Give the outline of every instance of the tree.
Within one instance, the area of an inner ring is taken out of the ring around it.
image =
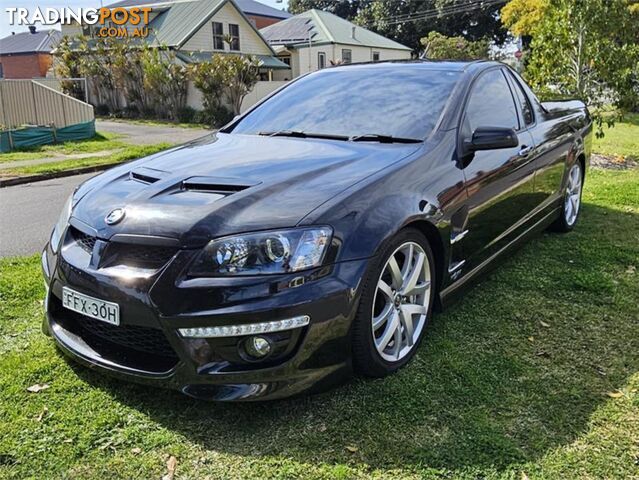
[[[417,50],[420,45],[420,39],[430,31],[436,31],[448,36],[460,36],[470,41],[476,41],[487,39],[499,45],[503,44],[509,34],[503,29],[499,17],[499,6],[494,4],[481,6],[475,5],[477,8],[461,10],[450,8],[455,7],[461,8],[465,5],[455,0],[409,0],[401,1],[371,0],[361,7],[355,20],[359,24],[391,39]]]
[[[155,114],[161,118],[167,118],[174,121],[178,119],[179,112],[186,104],[188,78],[187,69],[176,61],[176,57],[173,51],[163,47],[143,49],[141,61],[144,73],[144,89],[150,96]]]
[[[217,55],[221,58],[220,63],[225,72],[225,94],[227,99],[231,105],[235,115],[239,115],[242,102],[244,98],[253,88],[259,79],[259,61],[255,56],[233,55],[223,56]]]
[[[193,64],[190,69],[190,76],[196,87],[202,92],[204,109],[213,125],[218,126],[229,120],[225,114],[225,103],[230,106],[234,115],[239,115],[243,98],[252,90],[259,79],[259,60],[253,55],[228,55],[214,54],[210,61]]]
[[[469,41],[460,36],[454,37],[448,37],[432,30],[428,36],[421,39],[420,42],[424,48],[425,58],[434,59],[471,60],[488,58],[489,45],[487,40]]]
[[[289,0],[288,7],[289,12],[295,14],[301,13],[311,9],[323,10],[329,12],[346,19],[351,20],[356,16],[360,8],[365,4],[369,3],[369,0]]]
[[[203,120],[213,127],[218,127],[228,122],[233,115],[223,103],[225,76],[223,71],[219,66],[219,62],[213,61],[213,57],[210,61],[195,63],[191,64],[189,68],[189,74],[194,86],[202,93],[203,113],[204,111]]]
[[[514,0],[503,9],[503,18],[506,26],[521,35],[530,35],[532,39],[528,63],[525,73],[526,78],[541,95],[575,96],[583,100],[590,106],[599,127],[605,121],[611,121],[615,118],[604,114],[604,108],[608,105],[621,108],[637,108],[639,93],[639,13],[628,0]],[[530,23],[525,17],[532,11],[538,20]]]

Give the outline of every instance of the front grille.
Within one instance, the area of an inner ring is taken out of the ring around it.
[[[62,307],[61,301],[57,297],[51,296],[50,313],[56,323],[66,330],[78,335],[83,341],[103,358],[124,366],[151,372],[165,372],[171,370],[180,360],[162,330],[156,328],[133,325],[122,325],[116,326],[85,316]]]
[[[108,248],[105,258],[105,265],[111,266],[118,265],[123,265],[137,268],[154,269],[158,269],[165,266],[178,250],[174,247],[154,246],[118,243],[111,243]]]
[[[81,318],[81,325],[84,330],[96,336],[113,343],[135,350],[151,354],[170,357],[175,355],[174,351],[163,332],[158,329],[133,325],[113,325],[78,314]]]
[[[92,253],[94,247],[96,242],[97,238],[88,234],[82,232],[74,227],[70,227],[71,233],[73,238],[78,245],[87,252]]]

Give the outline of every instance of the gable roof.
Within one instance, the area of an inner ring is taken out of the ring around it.
[[[350,22],[331,13],[316,9],[312,9],[259,30],[271,45],[282,44],[308,44],[309,40],[314,44],[331,43],[411,51],[410,48]]]
[[[235,0],[239,7],[244,13],[259,16],[263,16],[282,19],[288,18],[292,16],[290,13],[276,9],[254,0]],[[174,4],[181,3],[180,0],[122,0],[108,5],[109,8],[125,8],[137,6],[147,6],[152,5],[158,8],[167,8],[173,6]],[[205,4],[208,0],[202,0]]]
[[[263,16],[273,18],[284,19],[289,18],[293,15],[285,11],[274,8],[254,0],[236,0],[236,2],[242,11],[247,14],[258,16]]]
[[[57,46],[63,36],[59,30],[48,30],[36,31],[35,33],[27,32],[16,33],[0,39],[0,55],[11,54],[40,53],[49,53]]]
[[[245,13],[240,9],[235,0],[193,0],[191,1],[181,1],[164,4],[160,12],[149,24],[149,35],[145,40],[151,44],[180,48],[190,38],[204,25],[227,3],[231,4],[243,18],[247,26],[252,29],[263,42],[269,50],[274,53],[270,46],[251,22],[246,17]]]

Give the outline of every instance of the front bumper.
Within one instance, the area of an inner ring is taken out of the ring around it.
[[[132,276],[92,267],[91,256],[72,246],[63,246],[58,254],[47,245],[42,256],[42,269],[48,286],[44,330],[51,335],[63,352],[80,363],[113,376],[147,385],[172,388],[194,397],[212,400],[262,400],[282,398],[305,392],[322,390],[342,381],[351,374],[350,347],[350,327],[356,312],[360,282],[367,265],[367,260],[338,263],[303,273],[262,277],[190,279],[182,275],[193,251],[179,251],[168,264],[153,274]],[[245,337],[233,337],[217,340],[183,339],[178,332],[179,328],[246,324],[291,318],[299,315],[310,315],[310,325],[272,337],[281,347],[275,355],[261,362],[248,361],[237,353]],[[93,297],[120,304],[120,326],[115,327],[70,311],[61,305],[61,293],[64,286]]]

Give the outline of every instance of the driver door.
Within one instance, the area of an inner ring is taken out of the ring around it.
[[[523,126],[510,87],[500,67],[483,72],[474,82],[467,100],[460,132],[460,144],[467,197],[467,216],[462,241],[452,246],[454,261],[450,269],[459,269],[459,273],[451,272],[453,278],[470,271],[492,257],[517,236],[520,227],[535,206],[534,190],[534,168],[531,153],[534,149],[532,137]],[[498,127],[512,129],[517,132],[517,146],[477,151],[464,147],[472,142],[473,134],[477,128]]]

